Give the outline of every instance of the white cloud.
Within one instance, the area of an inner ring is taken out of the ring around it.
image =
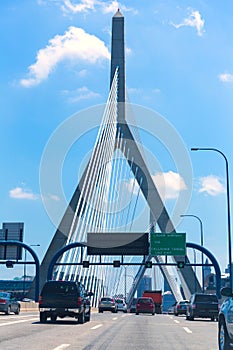
[[[221,194],[225,192],[225,189],[222,183],[220,182],[220,178],[212,175],[208,175],[210,176],[202,177],[199,179],[200,185],[201,186],[198,192],[202,193],[206,193],[212,196],[217,196],[215,195]]]
[[[60,201],[60,198],[56,195],[50,194],[49,197],[49,199],[51,199],[55,201]]]
[[[82,70],[78,72],[78,76],[81,78],[85,77],[86,75],[87,77],[87,70],[86,69],[82,69]]]
[[[184,26],[187,26],[196,28],[198,35],[201,36],[203,35],[205,21],[201,18],[201,13],[200,15],[199,11],[192,10],[192,11],[188,18],[185,18],[181,23],[177,24],[171,23],[177,29]]]
[[[219,74],[219,76],[218,76],[220,81],[225,82],[233,82],[233,74],[227,73],[221,73],[223,74]]]
[[[61,7],[64,13],[74,13],[72,14],[79,13],[88,12],[97,10],[99,7],[103,14],[113,13],[113,14],[119,9],[124,12],[132,12],[137,15],[137,10],[133,9],[134,8],[129,8],[122,4],[118,1],[114,0],[110,1],[88,0],[80,0],[78,3],[70,0],[62,0],[62,5]]]
[[[75,4],[71,2],[73,1],[67,0],[63,0],[64,3],[62,7],[63,11],[67,12],[67,10],[72,12],[73,13],[86,12],[90,10],[94,11],[95,5],[100,1],[92,0],[81,0],[79,4]]]
[[[84,85],[84,87],[76,89],[75,91],[69,92],[66,91],[65,93],[67,93],[70,95],[71,95],[68,100],[69,100],[70,103],[74,103],[80,101],[80,100],[91,99],[96,98],[100,96],[100,94],[90,90],[86,87]]]
[[[39,196],[31,192],[31,190],[24,189],[20,187],[17,187],[9,191],[9,196],[12,198],[19,199],[36,200],[40,197]]]
[[[87,63],[93,64],[101,60],[110,59],[110,54],[103,41],[93,35],[86,33],[83,29],[71,26],[64,35],[57,35],[49,41],[49,45],[38,51],[36,63],[29,67],[29,73],[27,78],[21,80],[21,84],[25,87],[30,87],[38,84],[47,79],[49,75],[60,62],[66,60],[70,60],[83,61]]]
[[[159,173],[152,176],[152,178],[157,188],[160,195],[163,200],[175,199],[179,197],[180,192],[185,190],[188,188],[187,187],[184,180],[181,176],[181,175],[172,171],[170,171],[163,173]]]
[[[172,171],[167,171],[169,172],[162,173],[158,173],[154,175],[152,175],[152,178],[160,195],[163,200],[167,200],[174,199],[178,198],[181,191],[183,191],[187,189],[187,187],[184,180],[181,176],[181,175]],[[133,193],[135,196],[138,192],[138,187],[137,183],[134,183],[134,179],[131,179],[127,184],[127,188],[130,193],[133,189]]]

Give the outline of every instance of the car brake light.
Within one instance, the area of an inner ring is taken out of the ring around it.
[[[82,298],[80,297],[78,297],[78,304],[77,302],[78,306],[80,306],[82,305]]]
[[[42,304],[42,296],[40,294],[39,299],[39,305]]]
[[[196,308],[196,304],[193,304],[192,307],[194,310]]]
[[[179,305],[177,305],[177,309],[180,309],[181,306]]]
[[[2,304],[6,304],[6,299],[0,299],[0,303]]]

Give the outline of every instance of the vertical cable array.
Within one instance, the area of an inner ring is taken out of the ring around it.
[[[106,106],[93,150],[86,171],[85,176],[70,230],[68,235],[67,244],[75,242],[85,242],[87,239],[87,232],[97,233],[100,232],[125,232],[131,228],[136,214],[136,208],[139,196],[141,182],[139,186],[132,171],[134,159],[130,159],[130,150],[126,149],[127,145],[120,127],[117,122],[118,118],[118,104],[117,100],[118,86],[118,69],[117,67],[114,77]],[[56,279],[74,280],[83,282],[87,288],[97,288],[98,294],[95,299],[97,303],[98,296],[104,293],[116,294],[119,286],[119,282],[122,277],[122,270],[108,266],[91,265],[88,269],[80,265],[75,265],[75,262],[80,262],[80,253],[78,248],[67,251],[63,256],[61,261],[65,265],[58,265]],[[93,263],[99,261],[99,256],[86,256],[86,251],[84,250],[83,260],[87,259]],[[122,258],[120,257],[103,256],[101,262],[108,262]],[[130,262],[135,258],[131,257],[125,257],[125,261]],[[74,263],[74,265],[66,265],[66,263]]]

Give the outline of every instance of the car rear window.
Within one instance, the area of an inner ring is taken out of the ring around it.
[[[100,299],[102,300],[100,301],[111,301],[112,303],[113,299],[109,297],[104,297]]]
[[[8,298],[10,296],[9,293],[0,292],[0,297],[3,298]]]
[[[141,304],[149,304],[153,301],[152,300],[148,298],[143,298],[145,299],[138,299],[138,303]]]
[[[42,294],[46,293],[47,295],[52,294],[76,294],[77,296],[78,290],[78,289],[75,283],[69,284],[68,284],[65,282],[61,282],[57,283],[46,283],[42,291]]]
[[[206,295],[202,294],[204,295],[196,295],[195,300],[197,302],[218,302],[217,296],[215,295]]]

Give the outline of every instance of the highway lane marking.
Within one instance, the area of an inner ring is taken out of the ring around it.
[[[37,318],[35,318],[23,320],[14,321],[10,322],[0,323],[0,326],[5,326],[19,323],[23,323],[25,322],[38,320],[38,316]]]
[[[192,331],[187,327],[183,327],[184,330],[188,333],[192,333]]]
[[[115,318],[112,318],[112,320],[117,320],[117,317],[113,317]]]
[[[177,320],[174,320],[174,322],[178,324],[179,323],[181,322]]]
[[[61,350],[65,349],[71,345],[69,344],[61,344],[61,345],[53,349],[54,350]]]
[[[103,326],[103,324],[99,324],[91,328],[92,329],[94,330],[102,326]]]

